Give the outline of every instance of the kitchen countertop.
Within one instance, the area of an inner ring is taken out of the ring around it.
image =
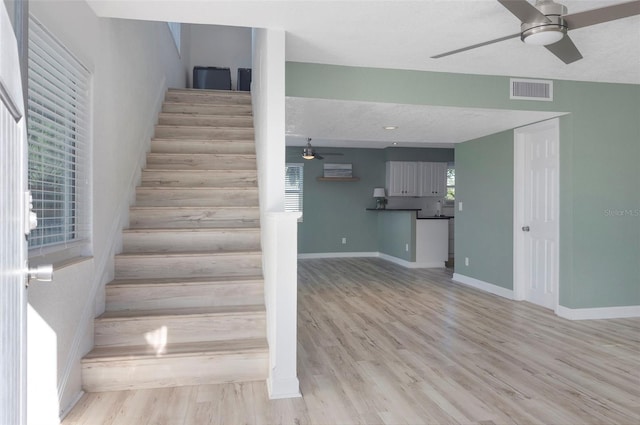
[[[409,209],[393,209],[389,208],[383,209],[370,208],[366,208],[367,211],[374,211],[385,212],[404,211],[420,211],[423,209],[415,209],[417,208]]]
[[[455,217],[453,216],[448,216],[443,215],[439,216],[429,216],[417,217],[418,220],[422,220],[425,219],[429,220],[440,219],[452,219]]]

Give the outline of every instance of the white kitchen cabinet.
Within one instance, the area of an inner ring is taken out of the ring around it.
[[[446,194],[446,183],[447,163],[441,162],[419,162],[418,181],[418,196],[431,197],[444,197]]]
[[[419,164],[418,162],[397,161],[388,161],[386,164],[386,180],[387,196],[399,196],[412,197],[419,196],[418,174]]]

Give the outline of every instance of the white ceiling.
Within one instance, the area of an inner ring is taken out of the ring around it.
[[[447,107],[383,103],[344,101],[290,97],[286,99],[287,132],[287,146],[301,146],[306,144],[306,137],[312,137],[313,146],[350,147],[365,147],[382,148],[394,145],[409,147],[453,147],[453,144],[488,135],[559,116],[564,113],[549,112]],[[383,127],[389,125],[398,126],[396,130],[385,130]]]
[[[322,1],[299,0],[295,1],[140,0],[105,1],[88,0],[98,16],[250,27],[280,28],[286,31],[286,57],[288,61],[460,73],[620,83],[640,84],[640,15],[571,31],[571,38],[584,56],[581,60],[567,66],[542,47],[525,45],[517,38],[440,59],[429,59],[432,55],[519,32],[519,21],[495,0],[347,1],[326,0]],[[454,143],[465,137],[472,138],[483,135],[492,127],[524,125],[523,116],[507,116],[504,111],[453,111],[453,115],[466,114],[473,118],[456,124],[456,128],[449,128],[450,108],[426,108],[413,106],[364,105],[353,102],[341,102],[330,104],[312,99],[306,101],[289,99],[287,125],[291,133],[320,139],[374,141],[379,139],[365,122],[358,126],[360,133],[354,127],[355,120],[335,119],[336,110],[347,116],[362,107],[377,114],[387,113],[377,125],[400,120],[406,115],[439,117],[439,120],[415,120],[402,125],[395,137],[404,137],[406,141],[426,143]],[[621,1],[562,0],[572,13],[613,4]],[[312,122],[312,117],[296,113],[290,105],[292,101],[308,110],[313,109],[323,121]],[[491,125],[479,118],[483,113],[490,117]],[[538,121],[540,117],[532,113],[528,122]]]

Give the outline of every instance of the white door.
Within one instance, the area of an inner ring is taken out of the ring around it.
[[[25,349],[26,335],[26,297],[25,274],[27,251],[24,226],[26,179],[26,120],[24,116],[22,92],[16,39],[5,6],[5,2],[0,2],[0,194],[0,397],[0,424],[20,425],[26,423]]]
[[[404,192],[404,196],[418,196],[418,162],[404,162],[403,180]]]
[[[558,306],[559,231],[559,119],[554,119],[520,128],[515,130],[515,189],[514,245],[515,249],[514,262],[514,290],[517,299],[523,299],[554,310]]]

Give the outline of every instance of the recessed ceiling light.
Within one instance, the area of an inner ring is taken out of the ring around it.
[[[384,126],[383,129],[386,130],[395,130],[399,127],[398,126],[390,125],[388,126]]]
[[[394,146],[399,144],[397,143],[399,142],[393,142],[392,145],[394,145]]]

